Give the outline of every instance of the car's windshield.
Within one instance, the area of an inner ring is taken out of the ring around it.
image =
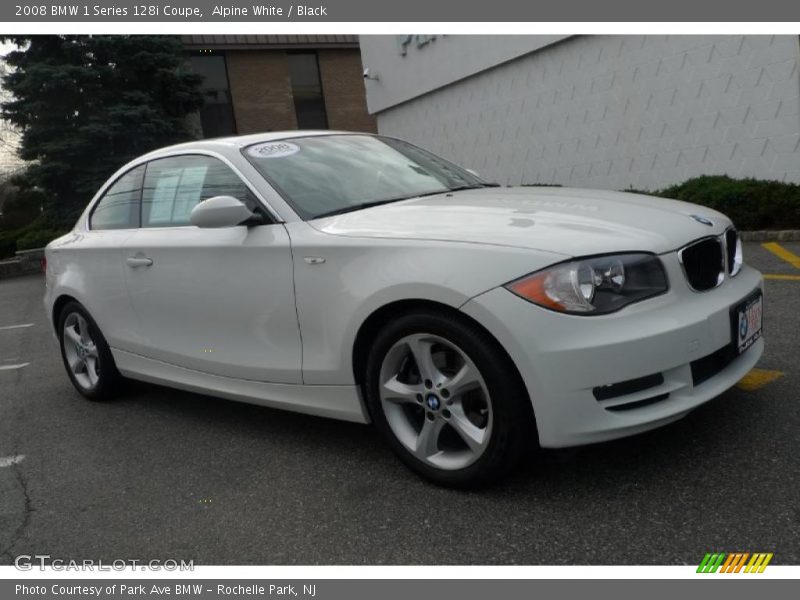
[[[481,187],[487,184],[478,177],[422,149],[398,140],[367,135],[343,134],[339,135],[311,136],[259,143],[244,148],[243,154],[282,195],[303,219],[311,219],[392,201],[468,187]]]

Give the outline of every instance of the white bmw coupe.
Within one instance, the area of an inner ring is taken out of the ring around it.
[[[328,131],[263,134],[192,142],[155,151],[126,164],[97,192],[72,232],[50,243],[46,251],[46,311],[56,331],[68,376],[81,394],[96,401],[113,397],[127,377],[226,398],[363,423],[373,422],[402,461],[425,477],[447,485],[477,485],[508,472],[534,439],[544,448],[579,445],[631,435],[672,422],[732,386],[755,365],[761,354],[762,277],[742,262],[742,246],[730,220],[718,212],[692,204],[627,193],[547,187],[501,187],[405,141],[373,135]]]

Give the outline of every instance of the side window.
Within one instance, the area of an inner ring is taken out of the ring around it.
[[[90,229],[97,230],[127,229],[139,227],[139,204],[141,196],[145,166],[139,166],[127,172],[118,179],[108,188],[99,202],[95,207],[90,217]]]
[[[165,227],[190,225],[190,211],[200,202],[213,196],[228,195],[235,197],[245,203],[251,210],[255,209],[258,203],[250,190],[238,176],[225,164],[216,158],[198,155],[187,155],[154,160],[147,164],[142,197],[142,227]]]

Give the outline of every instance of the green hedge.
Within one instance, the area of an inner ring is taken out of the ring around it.
[[[31,231],[18,238],[16,244],[18,250],[27,250],[31,249],[42,248],[48,244],[51,241],[65,234],[65,231],[52,229],[46,229],[42,230]]]
[[[723,175],[708,175],[690,179],[680,184],[654,191],[630,188],[622,191],[681,200],[709,207],[728,215],[739,230],[765,230],[800,229],[800,185],[775,181],[752,179],[736,179]],[[526,185],[543,185],[558,186],[558,184],[522,184]]]
[[[11,257],[13,257],[17,249],[16,244],[16,240],[11,238],[6,235],[12,232],[0,232],[0,260]]]
[[[734,179],[727,176],[702,176],[688,180],[684,183],[653,192],[642,192],[661,197],[677,199],[705,206],[719,211],[729,216],[739,230],[786,229],[800,229],[800,185],[773,181],[750,179]]]
[[[31,223],[21,228],[13,230],[0,231],[0,259],[13,257],[16,251],[21,250],[25,250],[44,247],[52,240],[68,232],[68,230],[58,227],[47,221],[44,217],[40,217]]]

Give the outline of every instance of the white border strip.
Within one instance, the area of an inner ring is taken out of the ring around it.
[[[139,571],[61,571],[33,569],[29,571],[21,571],[11,566],[0,566],[0,579],[231,579],[286,579],[304,580],[335,579],[559,579],[698,579],[718,581],[754,579],[800,579],[800,566],[768,566],[763,574],[697,574],[695,565],[681,566],[434,566],[196,566],[192,572]]]
[[[410,32],[424,34],[622,34],[630,35],[651,34],[689,35],[700,34],[797,35],[800,30],[800,22],[624,22],[500,22],[496,23],[478,22],[473,23],[433,22],[280,22],[276,21],[222,22],[64,22],[5,22],[0,24],[0,33],[29,34],[180,34],[186,35],[243,33],[248,34],[397,34]]]
[[[796,35],[800,28],[800,22],[731,23],[709,22],[585,22],[495,23],[409,22],[387,23],[361,22],[191,22],[142,22],[43,23],[39,22],[5,22],[0,25],[0,33],[31,34],[86,34],[93,33],[116,34],[229,34],[238,33],[339,34],[345,33],[394,34],[411,32],[425,34],[558,34],[689,35],[693,34],[714,35],[731,34]],[[449,579],[534,579],[557,578],[586,579],[700,579],[722,581],[732,579],[800,579],[800,566],[770,566],[761,574],[697,574],[694,566],[439,566],[296,566],[276,567],[244,566],[197,566],[193,572],[137,571],[64,571],[44,570],[19,571],[12,566],[0,566],[0,579],[124,579],[128,578],[163,579],[383,579],[390,578]]]

